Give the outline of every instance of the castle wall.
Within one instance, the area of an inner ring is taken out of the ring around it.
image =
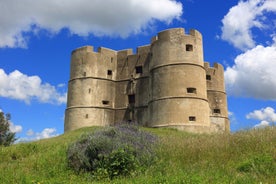
[[[88,126],[106,126],[120,123],[124,121],[135,122],[143,126],[156,127],[172,127],[187,131],[196,132],[220,132],[229,131],[229,124],[226,95],[224,85],[223,67],[217,63],[211,68],[208,63],[204,63],[203,55],[202,36],[197,30],[191,30],[187,35],[182,27],[159,32],[157,36],[153,37],[150,45],[140,46],[135,53],[130,49],[116,51],[101,47],[95,52],[92,46],[87,46],[79,48],[73,51],[71,57],[71,63],[70,78],[68,86],[68,93],[67,108],[65,114],[65,121],[64,130],[68,131]]]

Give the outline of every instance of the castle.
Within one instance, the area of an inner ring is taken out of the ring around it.
[[[160,32],[151,40],[151,44],[138,47],[135,54],[129,49],[117,51],[101,47],[95,52],[92,46],[85,46],[72,51],[71,60],[70,80],[68,86],[68,97],[67,106],[65,114],[65,132],[83,127],[94,126],[103,126],[114,125],[124,121],[135,122],[143,126],[150,127],[170,127],[192,132],[230,132],[227,105],[227,98],[224,85],[224,67],[216,62],[212,68],[203,58],[202,34],[196,30],[190,30],[188,35],[183,28],[175,28]]]

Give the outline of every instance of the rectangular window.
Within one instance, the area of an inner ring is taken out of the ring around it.
[[[206,80],[211,80],[211,75],[206,75]]]
[[[109,101],[107,100],[103,100],[102,103],[104,105],[108,105],[109,103]]]
[[[187,93],[192,93],[196,94],[196,88],[187,88]]]
[[[86,120],[89,116],[87,113],[85,116]]]
[[[136,74],[140,74],[138,73],[142,74],[143,73],[143,69],[142,66],[136,66],[135,69],[136,70]]]
[[[88,93],[91,93],[91,88],[89,88],[88,91]]]
[[[112,75],[112,70],[108,70],[107,73],[107,75]]]
[[[84,71],[83,76],[86,77],[86,72],[85,73]]]
[[[129,104],[134,104],[135,102],[135,95],[134,94],[132,95],[128,95],[128,98]]]
[[[186,47],[186,51],[193,51],[193,45],[189,44],[187,44]]]
[[[214,109],[213,112],[219,114],[221,113],[220,109]]]
[[[189,116],[189,121],[196,121],[196,117],[194,116]]]

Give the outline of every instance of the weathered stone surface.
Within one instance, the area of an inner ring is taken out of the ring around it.
[[[203,58],[202,36],[197,30],[190,30],[190,34],[186,34],[184,28],[176,28],[163,31],[153,38],[150,45],[138,47],[135,55],[131,49],[116,51],[100,47],[96,53],[91,46],[87,46],[76,49],[72,52],[70,78],[68,88],[68,96],[67,107],[65,115],[65,132],[87,126],[104,126],[111,125],[125,121],[137,122],[139,124],[150,127],[172,127],[187,131],[196,132],[229,132],[229,123],[227,105],[227,101],[224,84],[224,71],[223,66],[217,63],[212,68]]]

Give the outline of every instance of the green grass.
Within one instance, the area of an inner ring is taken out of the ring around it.
[[[144,130],[152,132],[160,137],[160,145],[157,150],[158,158],[158,162],[152,166],[143,174],[126,178],[120,178],[110,181],[105,180],[95,181],[89,174],[83,173],[78,174],[68,168],[66,160],[66,151],[69,144],[75,141],[83,134],[93,131],[98,128],[86,128],[64,134],[58,137],[38,141],[29,143],[22,143],[6,147],[0,147],[0,183],[7,184],[16,183],[23,184],[42,183],[40,184],[99,183],[151,183],[160,184],[166,183],[170,184],[189,183],[219,183],[217,184],[230,183],[244,184],[253,183],[265,183],[272,184],[276,183],[276,128],[272,127],[266,129],[252,130],[237,132],[232,134],[200,135],[187,133],[171,129],[155,129],[143,128]]]

